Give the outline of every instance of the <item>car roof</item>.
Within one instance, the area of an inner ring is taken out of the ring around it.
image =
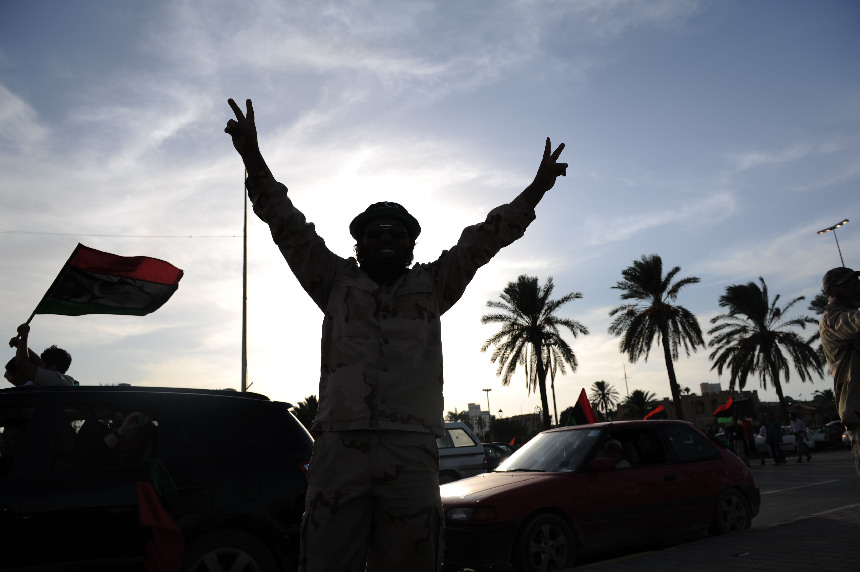
[[[556,427],[543,432],[553,432],[573,430],[601,429],[612,427],[626,428],[637,427],[661,425],[676,425],[680,424],[693,426],[690,422],[679,420],[671,420],[662,419],[658,420],[634,420],[612,421],[572,426]]]
[[[172,394],[220,396],[242,399],[271,401],[267,396],[252,392],[240,392],[230,389],[210,389],[167,387],[143,386],[117,385],[115,386],[20,386],[0,389],[0,398],[4,395],[62,394],[66,393],[83,394],[110,394],[115,393],[130,394]]]

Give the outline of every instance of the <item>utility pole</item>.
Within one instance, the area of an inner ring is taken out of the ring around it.
[[[626,365],[623,361],[622,363],[624,370],[624,377],[626,393],[626,394],[629,399],[628,375],[627,377],[626,370]]]

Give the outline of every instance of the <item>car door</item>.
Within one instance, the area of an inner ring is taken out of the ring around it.
[[[627,544],[670,533],[684,525],[677,521],[683,517],[686,510],[675,491],[678,485],[678,476],[673,465],[669,463],[663,442],[652,427],[642,426],[635,429],[612,429],[596,445],[595,457],[601,456],[600,450],[610,438],[620,441],[627,453],[631,467],[610,469],[606,471],[590,472],[585,480],[587,487],[586,500],[588,517],[582,528],[582,533],[590,538],[587,543],[596,546],[620,543]],[[648,439],[651,446],[646,459],[640,457],[635,444],[640,440]]]
[[[0,566],[5,567],[22,566],[32,564],[34,559],[38,562],[40,546],[43,540],[39,538],[37,532],[21,514],[21,504],[34,467],[44,463],[44,442],[47,438],[47,432],[41,429],[42,416],[36,411],[34,399],[22,399],[16,395],[12,400],[7,393],[0,407],[0,536],[2,543]]]
[[[672,497],[671,502],[684,509],[678,511],[678,523],[685,529],[691,530],[707,528],[712,521],[715,498],[725,486],[727,469],[718,449],[704,435],[688,424],[678,423],[663,425],[661,429],[671,458],[674,476],[671,493]]]
[[[111,447],[115,442],[107,438],[112,429],[119,427],[127,415],[140,413],[145,417],[149,428],[157,427],[158,413],[155,404],[142,402],[138,394],[120,394],[102,395],[82,392],[78,395],[67,393],[55,403],[51,422],[53,439],[49,446],[51,462],[34,475],[26,487],[21,506],[21,516],[29,521],[42,539],[50,539],[52,551],[42,551],[49,563],[89,561],[135,569],[143,565],[143,540],[138,514],[137,483],[145,476],[141,464],[157,447],[157,430],[149,431],[139,439],[127,438]]]

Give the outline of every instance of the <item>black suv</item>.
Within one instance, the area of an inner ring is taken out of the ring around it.
[[[306,472],[314,444],[310,435],[288,410],[290,405],[248,392],[119,386],[83,387],[19,387],[0,390],[0,538],[2,542],[0,565],[4,570],[150,570],[154,559],[174,562],[184,572],[212,572],[217,570],[288,571],[296,570],[299,531],[306,490]],[[120,429],[125,419],[134,415],[135,434]]]

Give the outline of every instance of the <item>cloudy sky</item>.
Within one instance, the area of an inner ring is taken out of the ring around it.
[[[834,236],[815,233],[847,217],[853,221],[837,232],[846,266],[860,266],[860,4],[853,0],[809,1],[545,0],[444,2],[402,0],[300,1],[87,1],[4,0],[0,5],[0,226],[5,271],[0,274],[0,323],[9,337],[26,320],[77,243],[122,255],[149,255],[169,261],[186,271],[178,292],[162,309],[146,317],[36,315],[31,324],[34,350],[58,343],[75,357],[70,373],[86,385],[120,383],[238,389],[241,379],[244,170],[223,128],[231,114],[225,99],[254,100],[262,149],[275,174],[336,253],[351,255],[348,221],[372,202],[390,199],[404,204],[423,224],[415,260],[431,261],[493,207],[512,199],[533,177],[547,136],[564,143],[569,172],[543,200],[528,234],[481,269],[462,300],[443,319],[446,368],[445,410],[479,403],[505,415],[533,412],[540,398],[527,392],[523,373],[504,388],[481,345],[495,330],[479,323],[487,304],[522,273],[555,280],[556,296],[579,291],[584,297],[563,307],[562,314],[586,324],[591,335],[570,339],[581,367],[555,381],[559,411],[572,404],[581,388],[605,379],[622,394],[637,388],[667,397],[668,383],[659,345],[647,362],[627,363],[607,330],[622,269],[648,253],[702,281],[683,290],[678,302],[693,311],[706,331],[726,286],[762,278],[784,300],[818,293],[822,272],[841,263]],[[252,390],[294,403],[317,391],[321,313],[299,288],[262,223],[251,214],[248,221],[248,374]],[[680,383],[697,392],[701,382],[729,382],[713,373],[706,349],[676,363]],[[805,399],[832,385],[829,377],[804,384],[793,375],[785,394]],[[807,301],[794,308],[807,315]]]

